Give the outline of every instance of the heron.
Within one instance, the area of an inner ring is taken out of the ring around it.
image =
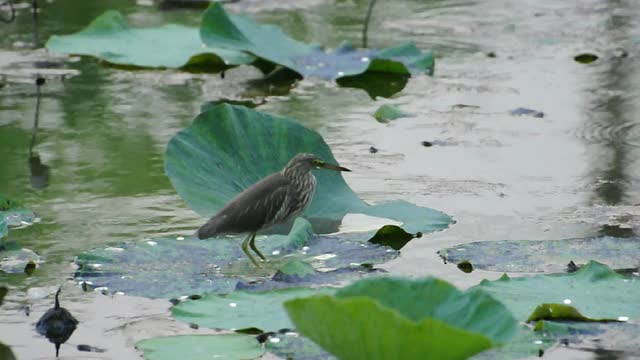
[[[241,246],[242,250],[256,267],[260,266],[249,250],[250,247],[262,260],[266,261],[265,257],[258,249],[255,244],[255,237],[257,232],[277,224],[283,223],[300,215],[311,202],[316,188],[316,179],[311,171],[315,169],[325,169],[337,171],[352,171],[346,168],[326,162],[313,154],[301,153],[293,157],[282,170],[266,177],[246,189],[231,200],[199,229],[197,234],[199,239],[205,239],[224,234],[248,234]]]

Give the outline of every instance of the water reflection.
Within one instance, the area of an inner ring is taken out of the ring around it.
[[[637,158],[637,143],[633,133],[640,127],[637,117],[638,108],[637,103],[638,96],[636,75],[638,71],[636,62],[625,56],[605,56],[596,66],[603,71],[597,72],[591,90],[595,96],[592,101],[593,105],[588,110],[588,121],[585,127],[583,136],[596,151],[594,175],[597,179],[593,202],[614,206],[631,204],[635,202],[638,191],[638,173],[634,163]],[[620,13],[620,2],[611,0],[604,9],[610,13],[606,25],[609,44],[619,44],[627,39],[632,39],[637,26],[632,9]],[[630,228],[621,232],[619,227],[605,225],[600,229],[600,233],[615,236],[629,236],[634,234]],[[633,46],[631,42],[627,46]]]
[[[49,184],[49,166],[42,163],[39,155],[33,151],[35,146],[39,122],[40,107],[41,101],[41,87],[45,82],[44,78],[38,77],[36,81],[36,100],[34,120],[30,145],[29,150],[29,165],[31,177],[31,186],[36,189],[41,189],[46,188]]]

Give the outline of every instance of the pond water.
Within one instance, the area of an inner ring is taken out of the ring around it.
[[[81,73],[64,81],[52,77],[43,85],[39,121],[34,151],[50,169],[46,188],[31,175],[29,158],[37,89],[30,78],[4,83],[0,74],[0,193],[16,198],[40,217],[38,225],[11,231],[11,239],[39,254],[43,262],[33,276],[0,275],[0,283],[8,284],[10,294],[0,310],[0,337],[21,359],[51,357],[52,346],[33,332],[33,323],[51,304],[51,295],[59,285],[66,284],[61,302],[82,321],[83,329],[72,336],[69,345],[88,344],[109,350],[92,358],[138,359],[133,343],[140,339],[161,335],[194,333],[194,329],[170,319],[166,300],[85,294],[69,285],[74,256],[87,250],[139,239],[190,234],[205,221],[182,202],[164,173],[163,157],[167,142],[177,132],[190,124],[203,102],[224,98],[265,100],[258,110],[291,117],[320,132],[341,164],[353,170],[344,179],[367,202],[402,199],[447,212],[458,222],[449,229],[408,243],[400,257],[382,267],[395,274],[414,276],[435,275],[464,288],[501,274],[481,271],[466,274],[441,260],[435,251],[467,242],[483,240],[549,240],[606,234],[617,227],[640,231],[640,122],[636,111],[640,110],[640,62],[640,4],[636,1],[508,1],[401,1],[378,2],[370,24],[369,43],[378,49],[411,40],[421,49],[432,49],[437,55],[435,77],[415,76],[394,98],[372,100],[365,91],[303,79],[288,94],[247,86],[244,81],[261,76],[256,70],[244,66],[227,72],[224,79],[214,74],[190,74],[177,71],[126,71],[104,66],[92,58],[67,64]],[[240,1],[227,6],[230,11],[247,12],[261,22],[276,23],[297,39],[336,47],[343,39],[359,44],[367,1]],[[171,22],[198,26],[200,10],[163,11],[131,1],[100,2],[70,0],[41,3],[38,32],[41,38],[78,31],[107,9],[119,9],[133,26],[153,26]],[[0,59],[29,51],[16,46],[32,41],[33,23],[27,9],[19,9],[15,23],[0,23]],[[380,104],[397,104],[412,116],[381,125],[371,116]],[[586,52],[599,55],[598,61],[587,65],[574,61],[574,56]],[[543,112],[545,117],[509,114],[519,106]],[[24,316],[24,306],[30,306],[32,316]],[[62,350],[63,355],[76,352],[70,347]]]

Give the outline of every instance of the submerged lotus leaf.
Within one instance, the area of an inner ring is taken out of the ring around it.
[[[268,341],[264,343],[267,351],[281,359],[293,359],[316,360],[335,360],[335,357],[330,354],[309,339],[299,335],[298,333],[292,333],[286,332],[283,334],[278,333],[274,335],[280,341]]]
[[[637,358],[640,354],[640,324],[621,322],[607,323],[591,322],[563,322],[547,321],[545,320],[537,322],[535,330],[545,338],[550,339],[567,341],[571,346],[575,346],[585,350],[591,349],[595,351],[611,350],[619,353],[619,358]]]
[[[622,238],[605,236],[597,237],[557,240],[529,241],[488,241],[468,243],[439,251],[440,256],[450,263],[457,263],[462,260],[468,260],[477,269],[506,272],[552,272],[563,271],[569,262],[584,263],[593,260],[606,264],[615,269],[634,268],[640,266],[640,237]]]
[[[36,266],[36,264],[40,262],[40,256],[32,250],[23,248],[18,244],[12,241],[2,241],[0,244],[0,271],[7,273],[15,274],[24,273],[30,271],[32,273]]]
[[[224,334],[220,335],[190,335],[159,337],[143,340],[136,343],[136,348],[143,351],[145,360],[203,359],[244,359],[249,360],[257,358],[264,354],[264,350],[254,336],[237,334]]]
[[[605,265],[595,262],[590,262],[574,273],[512,278],[505,277],[495,281],[482,281],[477,287],[487,292],[506,305],[518,319],[525,321],[538,305],[545,303],[569,304],[577,309],[583,315],[591,318],[610,319],[640,319],[640,309],[637,305],[637,299],[640,299],[640,281],[636,278],[629,279],[613,271]]]
[[[350,359],[387,359],[391,358],[412,359],[464,359],[496,344],[507,342],[513,335],[516,329],[515,319],[503,305],[481,291],[460,291],[446,282],[436,279],[410,280],[395,278],[372,278],[359,281],[336,292],[335,296],[321,295],[285,302],[285,308],[299,331],[339,358]]]
[[[290,119],[266,114],[252,109],[224,104],[210,108],[196,117],[191,127],[184,129],[170,140],[165,156],[165,168],[168,176],[179,194],[191,208],[204,216],[211,216],[238,193],[270,174],[281,170],[293,156],[299,153],[312,153],[331,163],[337,163],[326,143],[318,133]],[[304,213],[314,226],[314,230],[318,233],[335,231],[346,213],[359,213],[401,221],[408,232],[430,232],[446,228],[452,223],[452,219],[442,212],[417,206],[404,201],[394,201],[370,206],[358,198],[345,182],[341,173],[327,170],[314,171],[318,184],[313,201]]]
[[[218,71],[236,65],[252,63],[256,58],[243,52],[219,48],[208,47],[201,42],[198,29],[184,26],[171,24],[155,28],[130,28],[121,14],[116,11],[107,11],[82,30],[74,34],[66,35],[52,36],[46,44],[47,49],[53,52],[62,53],[93,56],[113,64],[139,67],[162,68],[190,68],[209,71]]]
[[[281,329],[289,329],[293,327],[283,307],[284,302],[292,299],[319,294],[327,294],[335,292],[330,288],[319,288],[315,289],[305,288],[290,288],[260,292],[235,291],[226,295],[207,294],[201,299],[183,301],[172,308],[172,316],[178,320],[188,323],[194,323],[200,326],[215,329],[240,330],[250,328],[257,328],[263,331],[277,331]]]
[[[119,246],[93,250],[76,256],[76,263],[79,267],[75,274],[76,280],[90,282],[93,287],[107,287],[111,292],[120,291],[127,294],[158,298],[169,298],[208,292],[222,294],[239,289],[258,291],[296,286],[337,284],[371,274],[370,264],[384,263],[398,256],[398,252],[382,246],[342,237],[328,236],[310,236],[310,224],[300,217],[289,235],[258,236],[255,243],[268,258],[261,268],[255,268],[241,250],[241,238],[216,238],[202,241],[190,236],[180,241],[175,238],[165,238],[126,243]],[[294,261],[308,263],[307,275],[301,278],[296,276],[283,276],[278,270]],[[369,264],[369,268],[358,264]]]
[[[431,52],[422,52],[412,44],[404,44],[400,46],[383,50],[355,49],[350,43],[344,43],[331,52],[327,52],[320,46],[303,43],[293,39],[287,35],[278,27],[273,25],[259,24],[245,16],[227,14],[222,5],[216,2],[205,11],[201,26],[201,37],[203,42],[211,47],[247,52],[275,64],[283,66],[307,77],[316,77],[326,79],[336,79],[347,76],[361,74],[369,71],[408,74],[426,73],[432,74],[435,61]]]
[[[7,196],[0,195],[0,238],[7,235],[8,231],[7,226],[18,227],[25,227],[33,224],[36,216],[32,211],[25,208],[18,202],[8,198]]]
[[[379,107],[376,111],[373,116],[379,122],[383,123],[387,123],[392,120],[395,120],[399,118],[410,116],[411,115],[402,110],[399,106],[391,104],[386,104]]]

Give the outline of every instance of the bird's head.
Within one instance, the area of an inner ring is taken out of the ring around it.
[[[291,159],[284,169],[283,171],[285,175],[303,174],[308,172],[314,169],[325,169],[337,171],[352,171],[348,169],[337,165],[328,163],[323,160],[312,154],[304,153],[300,153]]]

